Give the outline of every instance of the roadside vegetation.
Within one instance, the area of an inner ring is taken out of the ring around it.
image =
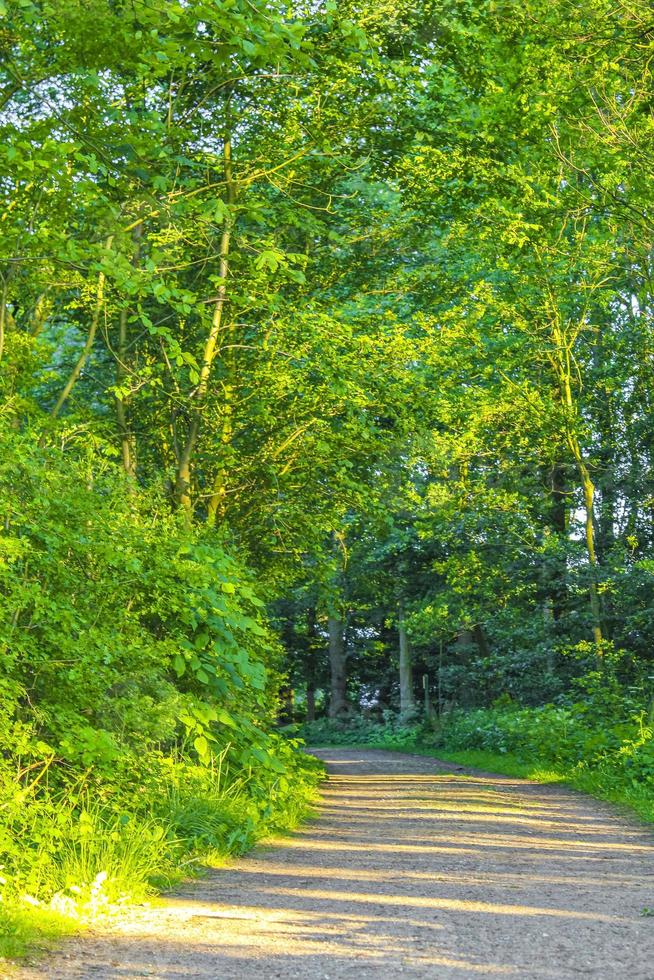
[[[419,753],[487,771],[545,782],[562,782],[601,799],[625,806],[644,820],[654,823],[654,730],[651,719],[643,712],[629,717],[607,712],[605,704],[595,712],[589,702],[578,702],[563,706],[522,707],[506,697],[501,703],[487,708],[454,710],[440,719],[433,717],[427,721],[390,716],[384,723],[362,719],[346,726],[335,724],[327,719],[286,729],[302,736],[311,746],[348,745]]]
[[[310,805],[322,770],[271,730],[276,713],[280,652],[248,573],[218,540],[172,514],[156,494],[126,492],[125,480],[110,459],[31,447],[29,440],[19,434],[4,439],[11,452],[0,466],[0,501],[6,524],[0,542],[0,632],[4,640],[1,715],[3,755],[0,764],[1,887],[0,955],[16,956],[43,930],[50,935],[119,911],[124,904],[150,896],[202,867],[248,849],[263,836],[294,827]]]
[[[138,757],[125,748],[113,758],[116,766],[112,774],[90,763],[82,774],[72,767],[57,777],[48,761],[31,762],[29,776],[5,763],[2,775],[3,864],[0,915],[0,957],[17,958],[84,926],[122,915],[128,905],[153,898],[158,892],[250,849],[259,839],[292,829],[310,812],[322,770],[319,764],[295,753],[293,745],[276,739],[257,741],[257,752],[265,753],[265,761],[243,762],[243,752],[229,743],[205,765],[182,748],[172,753],[150,746],[147,756]]]

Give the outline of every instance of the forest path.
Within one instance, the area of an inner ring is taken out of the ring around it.
[[[255,850],[251,855],[182,888],[160,908],[138,910],[111,930],[71,941],[40,967],[18,971],[21,980],[91,980],[182,980],[273,980],[351,980],[431,978],[442,980],[487,977],[547,978],[590,977],[606,980],[654,980],[654,919],[640,916],[641,908],[654,905],[654,839],[646,830],[619,817],[611,808],[561,788],[466,770],[428,758],[369,750],[315,749],[330,770],[319,817],[289,838]]]

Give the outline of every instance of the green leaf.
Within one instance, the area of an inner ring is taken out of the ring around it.
[[[222,709],[218,709],[217,712],[216,719],[219,723],[227,726],[234,729],[237,728],[237,724],[235,720],[229,713]]]
[[[276,250],[266,249],[260,253],[255,262],[255,269],[260,270],[267,269],[272,272],[276,272],[285,257],[284,254]]]

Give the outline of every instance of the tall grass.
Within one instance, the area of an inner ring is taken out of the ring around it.
[[[126,903],[143,900],[195,872],[204,864],[222,862],[231,855],[244,852],[265,835],[293,828],[311,806],[322,771],[318,764],[281,744],[277,769],[228,767],[225,752],[203,766],[178,756],[152,755],[147,779],[130,786],[124,781],[100,780],[92,773],[54,789],[44,773],[25,781],[25,769],[0,763],[0,957],[15,958],[42,941],[99,918],[123,914]]]

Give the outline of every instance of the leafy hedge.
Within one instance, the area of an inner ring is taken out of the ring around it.
[[[182,869],[188,870],[202,860],[244,851],[263,835],[295,825],[312,799],[321,770],[316,763],[296,752],[294,744],[272,735],[267,746],[277,767],[248,770],[228,765],[226,751],[210,766],[161,752],[153,752],[138,763],[134,759],[128,774],[125,763],[111,778],[91,769],[63,787],[58,779],[53,786],[40,779],[50,775],[45,766],[19,770],[7,759],[0,766],[0,811],[2,815],[3,891],[10,904],[25,894],[46,905],[57,895],[56,907],[81,901],[101,875],[103,900],[115,902],[122,897],[138,898],[177,879]]]
[[[284,731],[291,736],[299,735],[309,746],[334,745],[368,745],[373,746],[379,744],[393,748],[414,748],[419,744],[424,734],[424,727],[416,724],[405,723],[389,713],[388,718],[382,724],[363,718],[348,719],[347,724],[321,719],[300,725],[288,726]]]
[[[3,745],[20,754],[44,758],[52,754],[74,766],[114,769],[126,748],[141,755],[153,745],[171,747],[184,735],[192,740],[197,754],[207,760],[209,743],[252,742],[254,720],[267,721],[274,710],[276,649],[246,570],[227,553],[215,535],[186,527],[154,493],[133,495],[113,466],[96,453],[89,458],[30,451],[18,438],[6,439],[0,470],[0,506],[5,525],[0,537],[0,722],[4,729]]]

